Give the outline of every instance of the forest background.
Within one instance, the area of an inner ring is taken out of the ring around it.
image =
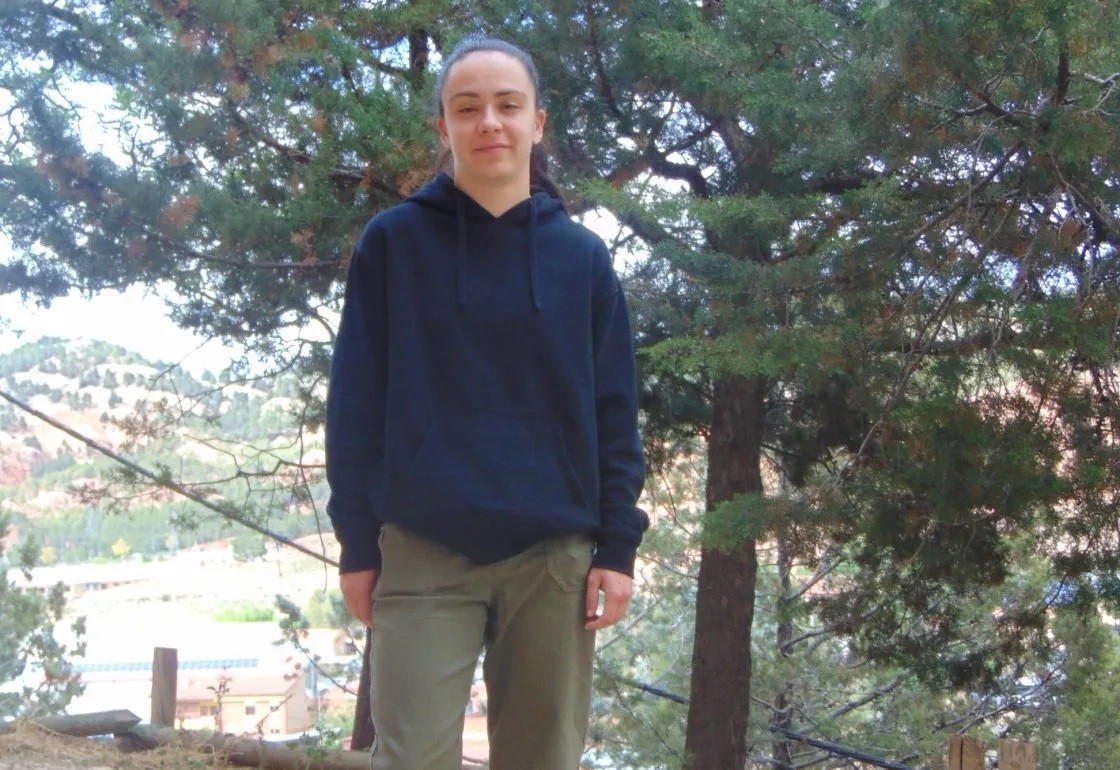
[[[262,523],[296,510],[321,518],[321,466],[306,454],[318,436],[331,341],[348,254],[369,215],[404,198],[430,175],[436,147],[430,86],[441,55],[470,30],[506,35],[532,50],[540,67],[555,174],[577,214],[619,223],[610,245],[626,268],[642,377],[641,405],[654,524],[644,549],[642,590],[627,628],[603,641],[594,743],[617,767],[843,767],[843,762],[768,731],[772,725],[870,750],[919,766],[936,766],[950,730],[1037,740],[1045,768],[1120,767],[1120,652],[1112,618],[1120,598],[1120,549],[1117,348],[1120,341],[1120,3],[1110,0],[744,0],[573,2],[101,0],[6,0],[0,7],[0,106],[7,131],[0,152],[0,227],[13,249],[0,268],[0,291],[39,300],[141,285],[165,291],[178,325],[245,352],[225,381],[292,377],[289,450],[241,457],[233,478],[246,515]],[[208,387],[125,421],[137,446],[206,408]],[[103,88],[110,100],[94,117],[116,150],[92,149],[79,91]],[[50,611],[7,588],[0,601],[17,602],[33,629]],[[626,685],[641,681],[687,697],[684,704]]]

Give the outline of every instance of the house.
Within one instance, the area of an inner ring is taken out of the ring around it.
[[[151,582],[157,573],[159,565],[154,563],[130,561],[99,564],[70,564],[37,567],[28,575],[20,568],[10,568],[6,574],[8,581],[19,589],[45,594],[60,582],[76,597],[91,591],[100,591],[121,586]]]
[[[178,724],[187,729],[215,730],[228,733],[269,736],[299,733],[311,727],[315,720],[316,705],[305,688],[303,675],[235,671],[217,672],[180,672],[176,697],[176,713]]]

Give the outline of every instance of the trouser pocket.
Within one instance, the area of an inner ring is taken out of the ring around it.
[[[591,565],[594,547],[590,538],[582,533],[551,538],[545,542],[546,565],[550,574],[564,592],[575,592],[584,590]]]

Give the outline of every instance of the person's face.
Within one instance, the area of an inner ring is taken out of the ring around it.
[[[537,108],[534,86],[524,66],[509,54],[493,51],[476,51],[465,56],[453,64],[445,79],[441,97],[442,115],[436,120],[443,143],[453,153],[455,180],[491,185],[527,184],[529,179],[529,160],[532,146],[541,140],[545,118],[544,110]]]

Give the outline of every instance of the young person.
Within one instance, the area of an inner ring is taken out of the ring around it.
[[[349,611],[372,628],[372,715],[377,734],[373,770],[451,770],[460,768],[463,718],[478,655],[483,648],[492,770],[577,770],[588,725],[595,631],[621,620],[630,598],[635,553],[649,520],[636,505],[645,474],[637,423],[635,357],[625,300],[603,240],[570,219],[547,171],[541,140],[545,123],[534,62],[521,48],[494,38],[467,38],[445,59],[437,84],[439,132],[451,165],[404,202],[370,220],[354,250],[331,368],[326,433],[329,514],[342,547],[340,584]]]

